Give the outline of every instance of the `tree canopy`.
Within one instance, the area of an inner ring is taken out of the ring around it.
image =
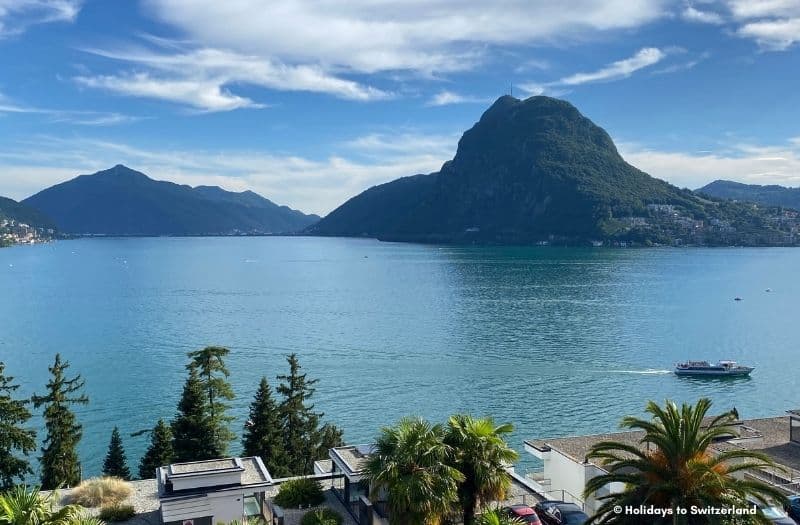
[[[43,489],[54,489],[65,486],[74,486],[81,481],[81,467],[77,451],[77,446],[82,436],[82,426],[70,408],[74,405],[88,404],[88,397],[82,393],[84,381],[79,374],[71,378],[65,377],[70,366],[67,361],[62,361],[60,354],[56,354],[53,366],[49,367],[51,377],[46,386],[46,393],[42,395],[33,395],[32,400],[35,408],[44,407],[44,420],[47,433],[44,442],[40,459],[41,469],[41,485]]]

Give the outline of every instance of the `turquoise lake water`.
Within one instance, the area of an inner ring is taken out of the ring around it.
[[[59,350],[84,377],[91,404],[77,409],[86,431],[80,448],[85,476],[99,473],[112,426],[120,425],[133,470],[148,437],[128,438],[129,433],[152,426],[158,417],[172,418],[185,374],[186,352],[212,344],[229,346],[231,379],[238,396],[234,404],[237,433],[260,377],[285,373],[285,354],[297,352],[308,374],[319,379],[315,405],[344,430],[347,442],[371,442],[379,427],[414,413],[437,421],[458,410],[490,415],[517,426],[511,443],[521,451],[523,439],[615,430],[622,416],[641,413],[647,399],[693,400],[708,395],[720,410],[736,406],[743,418],[776,415],[800,405],[797,366],[800,249],[667,249],[633,250],[424,246],[355,239],[277,238],[186,238],[86,239],[0,250],[0,356],[27,394],[43,389],[54,354]],[[674,362],[690,358],[735,359],[757,367],[751,379],[720,381],[681,379],[668,373]]]

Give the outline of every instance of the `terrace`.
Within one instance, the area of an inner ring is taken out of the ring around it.
[[[370,501],[371,488],[364,472],[365,467],[373,450],[373,445],[362,444],[331,448],[329,452],[330,459],[315,462],[315,473],[330,475],[329,488],[347,510],[357,524],[384,525],[390,521],[389,513],[384,500]],[[507,469],[512,482],[505,500],[491,503],[491,506],[501,505],[524,504],[532,506],[544,498],[529,481],[515,472],[513,468]]]
[[[582,498],[583,490],[588,480],[605,472],[602,466],[588,460],[586,456],[594,445],[602,441],[614,441],[645,448],[650,445],[641,443],[644,433],[639,431],[632,431],[525,441],[525,450],[543,461],[543,467],[527,474],[535,490],[551,498],[568,500],[580,504],[590,513],[597,509],[597,496],[618,491],[623,488],[612,483],[601,493],[583,502]],[[787,416],[736,421],[731,427],[734,436],[714,442],[710,448],[717,452],[734,449],[754,450],[763,453],[775,462],[778,468],[748,470],[745,476],[766,482],[789,494],[800,492],[800,411],[790,411]]]

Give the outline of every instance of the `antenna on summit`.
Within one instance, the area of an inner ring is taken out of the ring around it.
[[[513,98],[513,83],[511,84],[509,84],[509,96],[512,96]]]

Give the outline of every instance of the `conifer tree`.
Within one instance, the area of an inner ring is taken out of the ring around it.
[[[184,462],[218,458],[224,455],[223,451],[219,450],[217,440],[211,438],[214,434],[214,428],[207,415],[206,404],[206,394],[196,368],[190,367],[189,372],[178,407],[178,412],[171,425],[173,437],[174,462]]]
[[[173,462],[174,454],[172,442],[172,432],[170,428],[163,419],[159,419],[155,427],[150,431],[151,439],[150,445],[141,459],[139,466],[139,477],[142,479],[151,479],[155,474],[156,469],[162,466],[167,466]]]
[[[79,374],[68,380],[66,373],[70,365],[66,360],[62,362],[60,354],[56,354],[53,366],[49,368],[51,379],[47,382],[45,395],[33,395],[32,400],[35,408],[44,407],[44,418],[47,434],[42,447],[40,459],[41,469],[41,488],[47,490],[77,485],[81,478],[81,469],[77,451],[77,446],[82,436],[82,428],[70,407],[75,404],[88,404],[88,397],[80,392],[84,386],[84,381]]]
[[[233,418],[226,413],[230,406],[226,402],[235,398],[231,385],[227,380],[229,373],[223,358],[229,354],[229,349],[222,347],[211,346],[200,350],[187,353],[191,360],[187,367],[196,371],[206,397],[205,402],[205,411],[211,430],[206,439],[211,439],[213,448],[218,451],[218,457],[227,455],[228,446],[235,436],[228,426]]]
[[[298,475],[310,473],[314,460],[327,456],[327,448],[320,457],[322,446],[322,435],[318,426],[320,420],[324,414],[315,412],[314,405],[309,402],[315,391],[314,386],[318,381],[317,379],[308,379],[306,374],[300,373],[301,369],[297,355],[293,353],[286,357],[290,368],[289,374],[277,376],[281,383],[276,389],[283,397],[280,410],[284,435],[284,448],[287,466],[292,474]],[[336,435],[327,430],[329,440]],[[339,432],[338,439],[341,439],[340,431]]]
[[[26,456],[36,449],[35,431],[25,426],[31,417],[31,414],[27,407],[27,401],[15,399],[13,394],[20,386],[13,383],[14,377],[4,375],[5,364],[0,361],[0,493],[12,489],[15,480],[24,481],[24,476],[32,472]]]
[[[272,394],[272,390],[267,379],[263,377],[250,407],[249,418],[245,426],[242,444],[245,456],[259,456],[271,474],[275,477],[285,477],[291,474],[286,463],[287,458],[283,449],[283,429],[280,409]]]
[[[109,447],[103,465],[103,474],[106,476],[117,477],[128,481],[131,477],[122,441],[118,427],[115,426],[112,431]]]
[[[324,423],[320,429],[319,428],[320,442],[319,448],[314,459],[327,459],[329,456],[329,449],[337,447],[344,446],[343,431],[335,425],[330,423]]]

